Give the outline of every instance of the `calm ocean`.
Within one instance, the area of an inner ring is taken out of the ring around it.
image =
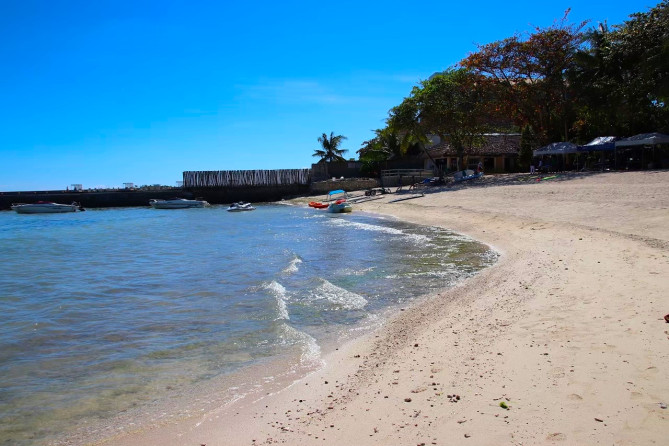
[[[485,246],[442,229],[418,226],[355,212],[338,216],[298,206],[265,205],[252,212],[228,213],[224,207],[178,210],[139,208],[96,210],[70,214],[29,215],[0,211],[0,445],[48,444],[84,434],[88,438],[112,434],[114,426],[144,417],[149,423],[165,415],[166,400],[195,397],[209,384],[264,364],[282,362],[284,369],[305,370],[318,366],[323,350],[378,325],[391,310],[431,291],[455,284],[494,262],[497,256]],[[235,398],[245,390],[235,387],[235,392],[219,392],[227,398]]]

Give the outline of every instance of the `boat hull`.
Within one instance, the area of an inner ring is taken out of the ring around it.
[[[227,211],[230,212],[240,212],[251,211],[255,210],[254,206],[249,208],[228,208]]]
[[[327,212],[332,213],[348,213],[352,212],[352,207],[350,204],[346,203],[333,203],[328,206],[327,211]]]
[[[20,214],[44,214],[63,213],[76,212],[79,207],[78,205],[70,205],[58,204],[55,203],[51,204],[23,204],[13,205],[11,208]]]
[[[241,202],[237,202],[232,204],[231,204],[227,210],[229,212],[237,212],[252,211],[256,209],[256,208],[251,205],[251,203]]]
[[[202,208],[210,205],[208,202],[203,200],[188,200],[184,199],[182,200],[151,200],[149,204],[155,209],[177,209],[198,208]]]

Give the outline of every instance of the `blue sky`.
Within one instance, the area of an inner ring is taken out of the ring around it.
[[[293,1],[112,1],[0,0],[0,191],[61,189],[79,182],[85,187],[123,187],[123,183],[176,185],[184,170],[220,170],[304,168],[317,160],[311,155],[319,146],[317,139],[323,132],[345,135],[346,157],[356,157],[362,142],[373,137],[373,130],[383,127],[388,110],[402,101],[419,81],[458,62],[479,45],[549,25],[571,8],[570,22],[622,24],[631,13],[645,11],[658,3],[634,0],[541,2],[520,0],[514,2],[376,1],[299,2]]]

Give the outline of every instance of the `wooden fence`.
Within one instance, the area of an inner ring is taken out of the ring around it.
[[[306,185],[310,184],[311,178],[311,173],[310,169],[286,169],[282,170],[249,170],[227,171],[187,171],[183,172],[183,188],[224,187],[242,187],[265,186],[294,185]]]

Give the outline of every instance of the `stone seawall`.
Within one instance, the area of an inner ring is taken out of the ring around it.
[[[357,190],[361,190],[379,187],[380,184],[378,179],[364,178],[349,178],[345,179],[329,180],[317,182],[313,182],[310,187],[310,192],[315,195],[322,194],[326,194],[330,191],[340,189],[348,192]]]
[[[69,204],[73,202],[78,202],[85,208],[130,207],[149,206],[149,199],[164,199],[177,197],[188,198],[193,198],[193,193],[177,189],[162,191],[136,191],[130,190],[108,191],[83,191],[79,192],[69,191],[11,192],[0,192],[0,209],[11,209],[11,203],[34,203],[40,201],[47,201],[65,204]]]
[[[243,201],[255,203],[262,202],[272,202],[309,194],[309,185],[294,185],[268,186],[215,188],[208,188],[188,189],[194,196],[203,198],[212,204],[229,204],[239,201]]]

